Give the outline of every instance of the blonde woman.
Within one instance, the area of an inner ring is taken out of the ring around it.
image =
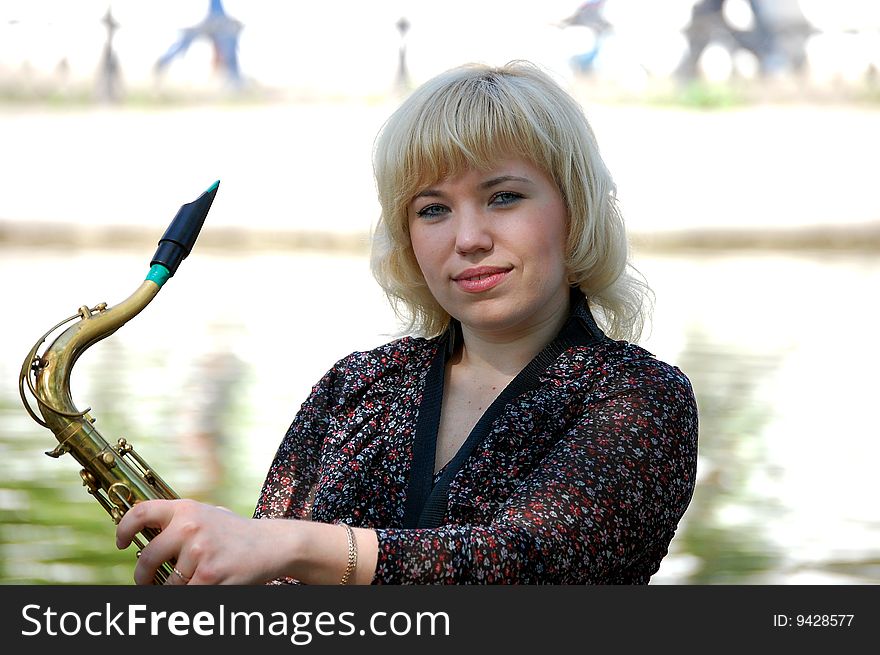
[[[162,561],[177,560],[173,583],[442,584],[507,583],[536,584],[646,584],[657,570],[695,489],[698,411],[686,376],[636,345],[648,291],[629,265],[626,233],[616,205],[615,188],[580,106],[546,74],[528,63],[515,62],[503,67],[466,66],[441,74],[412,93],[386,123],[375,146],[374,164],[382,213],[373,239],[373,272],[406,325],[406,336],[371,351],[353,353],[338,361],[313,388],[282,441],[267,476],[252,520],[188,500],[143,502],[126,515],[117,529],[120,548],[146,525],[163,530],[144,550],[135,569],[135,581],[147,584]]]

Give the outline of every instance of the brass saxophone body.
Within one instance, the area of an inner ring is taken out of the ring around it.
[[[60,322],[40,338],[24,360],[19,378],[20,395],[27,411],[36,422],[52,431],[59,444],[46,454],[57,458],[69,452],[82,468],[80,475],[87,490],[109,514],[116,524],[136,502],[154,499],[172,499],[180,497],[134,450],[123,437],[111,446],[95,426],[90,407],[80,412],[73,402],[70,389],[70,378],[75,363],[87,348],[112,334],[146,307],[189,252],[197,236],[217,189],[216,181],[199,199],[182,207],[160,242],[148,276],[129,298],[112,307],[103,303],[91,308],[82,305],[76,314]],[[162,584],[173,571],[173,562],[166,562],[157,571],[154,582]],[[64,330],[40,353],[40,348],[47,339],[70,321],[76,321]],[[141,534],[147,542],[159,532],[148,527]],[[141,550],[146,544],[136,536],[135,543]],[[36,412],[28,398],[28,392],[35,402]]]

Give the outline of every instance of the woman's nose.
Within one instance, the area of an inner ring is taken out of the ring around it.
[[[491,250],[494,244],[489,218],[475,210],[459,211],[456,224],[456,251],[460,254]]]

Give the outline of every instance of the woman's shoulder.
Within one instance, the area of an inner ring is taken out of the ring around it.
[[[593,388],[619,389],[649,386],[654,387],[663,387],[692,396],[691,384],[685,373],[675,365],[658,358],[652,353],[643,347],[630,342],[606,339],[598,343],[570,349],[557,360],[554,373],[562,376],[578,386]]]
[[[396,380],[406,376],[418,375],[422,371],[426,371],[436,351],[439,338],[427,338],[411,336],[405,336],[366,350],[354,351],[337,361],[327,374],[333,381],[332,386],[340,386],[349,391],[384,380]]]
[[[439,337],[431,338],[412,336],[404,336],[382,344],[371,349],[354,351],[342,358],[336,363],[335,368],[344,367],[359,367],[380,369],[387,368],[403,364],[416,363],[422,359],[430,361],[436,350]]]

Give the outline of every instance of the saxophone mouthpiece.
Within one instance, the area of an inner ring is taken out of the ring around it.
[[[181,206],[165,233],[158,243],[158,247],[151,262],[151,266],[162,265],[168,272],[168,277],[173,276],[182,260],[188,256],[198,236],[218,189],[220,180],[217,180],[195,200]]]

